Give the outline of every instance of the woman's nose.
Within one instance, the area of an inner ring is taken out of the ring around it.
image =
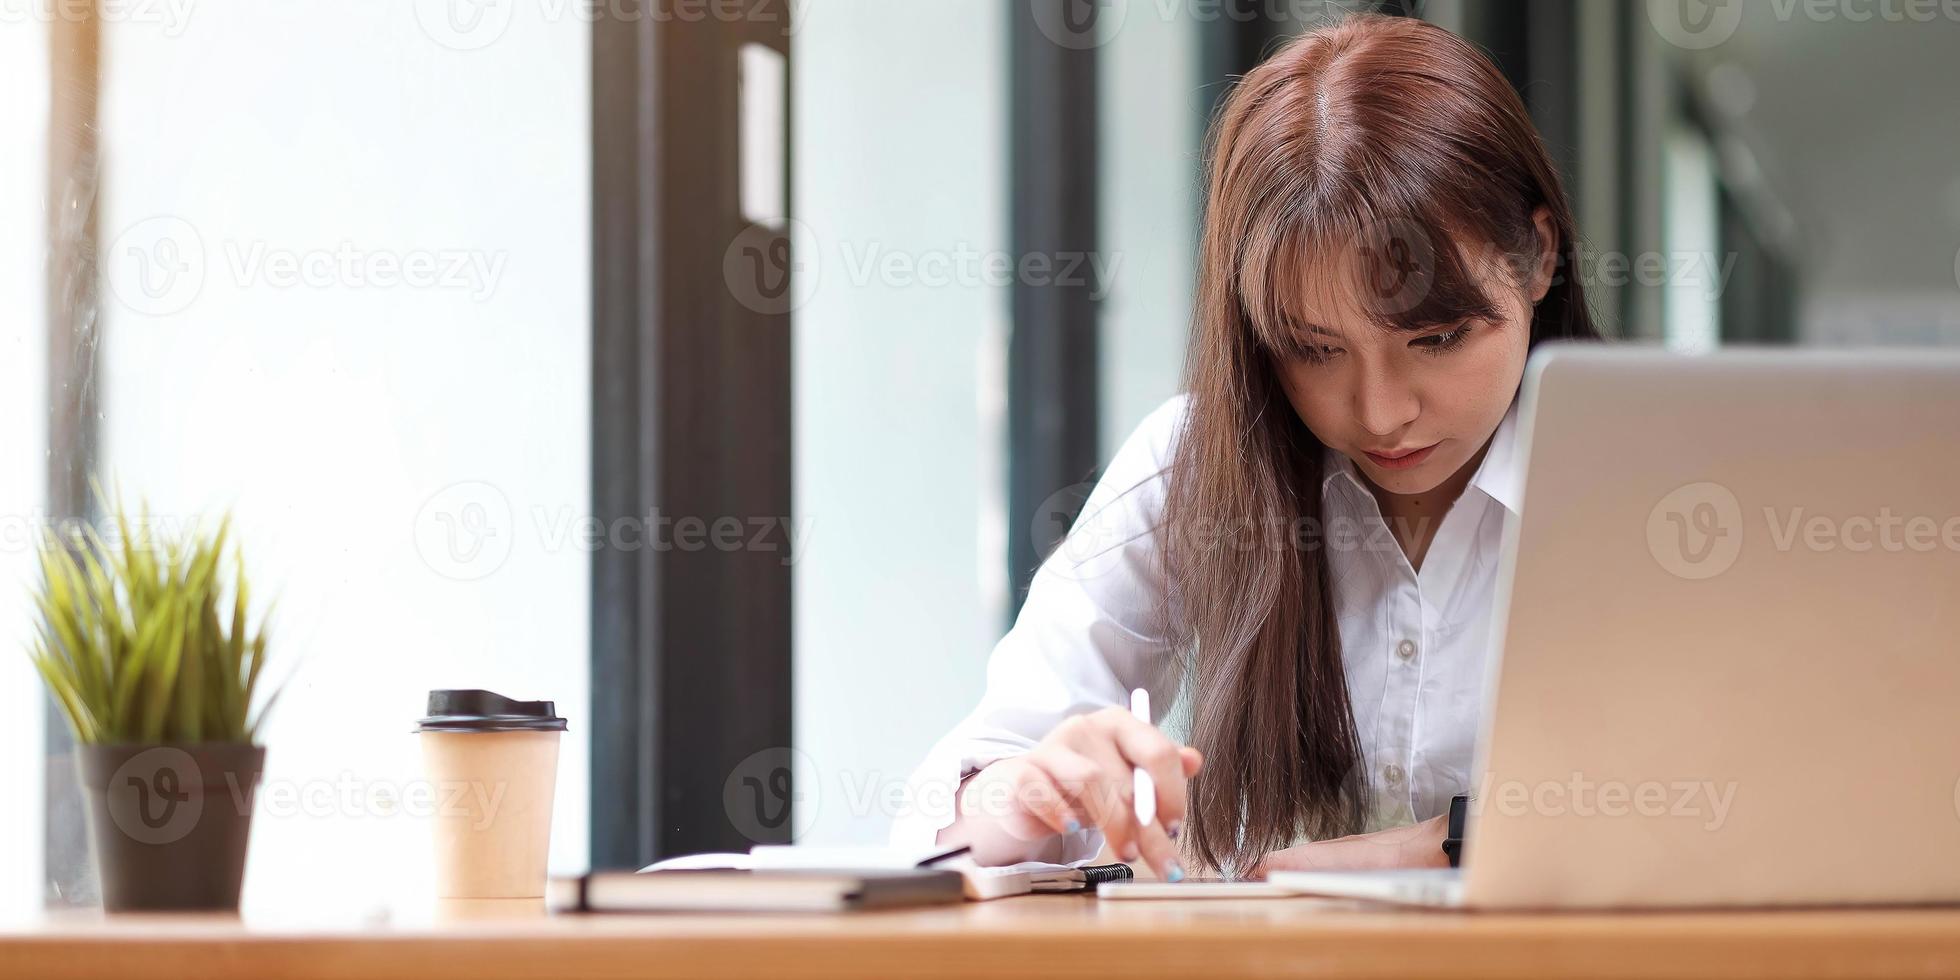
[[[1372,376],[1365,376],[1359,381],[1354,398],[1354,414],[1360,425],[1372,435],[1384,439],[1390,437],[1416,418],[1419,413],[1419,400],[1410,386],[1390,376],[1378,374]]]

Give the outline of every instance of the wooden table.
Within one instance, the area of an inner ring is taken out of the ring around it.
[[[551,916],[532,905],[463,907],[376,922],[329,925],[213,917],[117,917],[72,913],[0,926],[0,977],[412,978],[769,976],[774,977],[1054,977],[1301,976],[1306,977],[1727,976],[1960,976],[1960,909],[1636,914],[1487,914],[1383,910],[1315,899],[1105,902],[1079,895],[1037,895],[962,906],[847,915],[600,917]]]

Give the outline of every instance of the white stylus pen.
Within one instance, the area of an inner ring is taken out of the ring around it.
[[[1140,827],[1147,827],[1154,821],[1156,808],[1154,783],[1149,773],[1141,766],[1134,769],[1134,789],[1136,818]],[[1131,709],[1133,716],[1148,725],[1151,721],[1148,692],[1141,687],[1131,692]]]

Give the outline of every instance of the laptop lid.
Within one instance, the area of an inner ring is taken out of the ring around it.
[[[1465,871],[1465,904],[1506,907],[1892,903],[1960,900],[1960,411],[1960,351],[1740,349],[1690,357],[1626,345],[1545,345],[1533,353],[1523,384],[1520,441],[1528,457],[1521,516],[1507,528],[1493,620],[1492,700],[1485,714]]]

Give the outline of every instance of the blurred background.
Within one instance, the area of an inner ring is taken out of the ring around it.
[[[882,842],[911,767],[979,695],[987,655],[1105,459],[1140,418],[1177,389],[1190,307],[1204,128],[1230,81],[1287,37],[1345,12],[1371,9],[1432,20],[1485,47],[1522,93],[1563,171],[1585,241],[1587,291],[1609,333],[1692,351],[1730,343],[1854,345],[1960,343],[1960,4],[1944,0],[1440,0],[1416,3],[1208,0],[0,0],[0,378],[0,661],[0,910],[96,902],[67,732],[26,659],[37,534],[63,519],[97,517],[90,474],[148,500],[166,529],[233,511],[255,580],[278,597],[272,649],[293,680],[264,733],[269,752],[245,890],[247,909],[323,903],[357,910],[426,884],[426,841],[400,804],[420,765],[410,728],[430,687],[482,687],[555,702],[572,723],[561,761],[551,866],[562,873],[771,841]]]

